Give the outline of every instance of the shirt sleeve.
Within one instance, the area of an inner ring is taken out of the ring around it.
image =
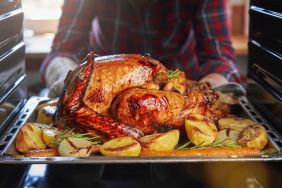
[[[199,59],[200,65],[201,77],[202,77],[210,73],[218,73],[222,75],[227,78],[227,80],[231,81],[240,82],[240,76],[238,71],[235,65],[234,56],[234,50],[231,43],[231,39],[229,23],[227,16],[226,5],[226,0],[199,0],[196,8],[193,21],[195,33],[196,41],[196,49],[197,55]]]
[[[59,23],[58,30],[56,34],[52,44],[51,51],[44,60],[41,67],[41,74],[43,77],[42,79],[45,80],[44,76],[48,65],[55,57],[59,56],[71,58],[75,62],[79,63],[82,58],[86,56],[89,44],[89,33],[91,29],[91,23],[95,15],[94,12],[94,0],[65,0],[62,9],[62,14]]]

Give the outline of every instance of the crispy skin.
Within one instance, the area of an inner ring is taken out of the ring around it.
[[[45,146],[42,136],[42,130],[37,123],[25,123],[19,130],[16,137],[16,141],[15,146],[16,144],[16,149],[20,152],[25,153],[31,150],[37,150],[44,149],[46,148],[46,144]]]
[[[106,110],[115,96],[126,88],[142,85],[151,81],[158,70],[164,68],[159,62],[139,55],[128,55],[106,56],[96,59],[94,53],[90,53],[88,56],[87,61],[68,75],[65,82],[65,88],[58,104],[57,122],[62,122],[66,125],[74,128],[79,131],[88,132],[94,135],[99,135],[102,140],[106,140],[117,137],[126,136],[128,135],[137,138],[143,135],[141,131],[129,125],[126,125],[115,120],[108,116]],[[139,79],[133,79],[134,75],[130,72],[134,70],[136,76],[140,73]],[[119,71],[113,69],[112,65],[116,65],[114,67],[119,69]],[[110,81],[106,80],[109,75],[110,77]]]
[[[166,123],[173,120],[184,108],[185,102],[184,98],[181,94],[174,92],[165,91],[157,90],[152,90],[136,88],[131,88],[133,89],[126,90],[115,99],[111,108],[111,113],[115,119],[126,124],[133,125],[138,129],[142,131],[146,134],[149,134],[157,132],[165,132],[176,127],[166,126]]]
[[[172,72],[167,70],[160,62],[151,58],[135,54],[126,54],[96,57],[93,52],[88,55],[87,60],[75,70],[69,74],[65,82],[65,89],[58,104],[57,123],[63,124],[82,132],[88,132],[94,135],[99,135],[101,139],[106,140],[113,138],[125,136],[130,136],[138,138],[145,134],[149,134],[157,132],[165,132],[171,129],[183,129],[184,121],[187,116],[191,113],[196,113],[213,117],[214,113],[211,107],[217,101],[218,95],[211,88],[208,84],[194,82],[186,79],[184,73],[177,70]]]
[[[151,59],[147,59],[141,55],[133,54],[127,55],[120,55],[104,56],[95,58],[95,62],[93,70],[87,88],[86,92],[83,99],[84,103],[90,108],[99,113],[107,114],[108,107],[109,108],[114,97],[121,92],[129,88],[141,86],[147,83],[152,81],[156,72],[164,68],[160,63]]]

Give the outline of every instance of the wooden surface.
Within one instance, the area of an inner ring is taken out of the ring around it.
[[[236,36],[232,36],[232,40],[233,46],[235,50],[236,55],[247,55],[248,53],[248,44],[247,46],[248,40],[247,36],[239,35],[234,35]]]

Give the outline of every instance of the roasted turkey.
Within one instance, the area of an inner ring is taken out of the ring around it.
[[[125,54],[105,56],[96,56],[92,51],[87,57],[84,63],[73,71],[69,73],[65,81],[65,87],[58,104],[57,123],[71,127],[78,131],[91,133],[93,135],[98,135],[103,140],[129,135],[134,138],[138,138],[144,135],[159,132],[165,132],[172,129],[182,129],[184,124],[185,117],[191,113],[197,113],[202,114],[215,120],[225,115],[228,111],[227,105],[220,100],[218,93],[213,90],[208,83],[199,83],[186,79],[184,73],[178,70],[173,71],[169,70],[158,61],[149,57],[136,54]]]

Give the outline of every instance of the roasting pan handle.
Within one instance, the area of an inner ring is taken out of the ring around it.
[[[25,74],[24,74],[18,78],[4,93],[4,95],[3,93],[0,97],[0,104],[8,98],[6,97],[9,97],[18,87],[25,79],[27,75]]]

